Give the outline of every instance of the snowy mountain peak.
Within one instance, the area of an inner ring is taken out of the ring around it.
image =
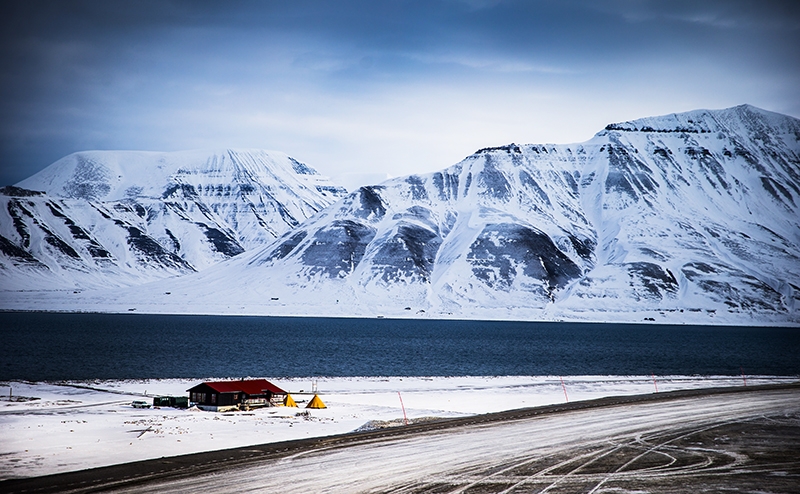
[[[439,172],[401,177],[355,191],[284,235],[273,244],[203,274],[204,283],[234,287],[238,303],[243,292],[280,293],[281,304],[309,313],[407,315],[406,309],[421,313],[470,317],[548,318],[640,321],[644,318],[681,321],[797,320],[800,303],[800,234],[800,165],[798,120],[747,106],[721,110],[702,110],[613,124],[586,143],[567,145],[510,145],[480,149],[457,164]],[[249,309],[265,304],[251,298]]]
[[[314,315],[390,315],[394,316],[685,322],[720,324],[798,324],[800,318],[800,120],[745,105],[724,110],[699,110],[612,124],[585,143],[562,145],[514,144],[480,149],[460,162],[437,172],[400,177],[337,196],[336,202],[320,209],[275,198],[296,195],[279,185],[321,179],[298,163],[268,154],[283,166],[259,166],[269,158],[250,152],[225,152],[173,171],[167,181],[141,184],[142,190],[117,201],[82,201],[84,210],[111,221],[78,222],[65,212],[80,200],[14,193],[6,197],[0,247],[12,264],[36,270],[27,246],[46,246],[34,259],[41,263],[59,249],[63,267],[92,255],[94,264],[122,265],[125,254],[162,273],[181,274],[233,257],[208,269],[150,285],[150,290],[125,290],[107,307],[133,306],[146,311]],[[105,195],[123,188],[113,183],[115,168],[108,166],[89,176]],[[104,232],[126,230],[115,243],[137,247],[119,251],[95,241]],[[255,231],[278,237],[252,249],[245,243]],[[19,185],[32,190],[49,190],[42,179]],[[63,242],[68,233],[81,242]]]
[[[59,275],[54,285],[91,286],[136,284],[152,279],[200,270],[252,248],[263,246],[347,193],[310,167],[280,152],[226,149],[218,151],[145,152],[141,151],[89,151],[70,154],[17,185],[4,188],[3,209],[0,213],[0,240],[27,253],[36,263],[25,261],[19,251],[9,247],[5,274],[27,281],[30,277],[22,272],[35,265],[42,276]],[[44,191],[40,196],[23,199],[20,191]]]
[[[610,131],[623,132],[671,133],[698,134],[720,132],[737,135],[746,138],[753,137],[756,133],[756,138],[767,135],[778,136],[786,134],[794,135],[795,141],[800,131],[800,122],[795,118],[761,109],[747,104],[721,110],[697,110],[660,116],[643,118],[624,122],[610,124],[597,135],[608,135]]]
[[[341,194],[333,190],[337,188],[329,183],[312,168],[280,152],[259,150],[202,150],[171,152],[122,151],[86,151],[74,153],[61,159],[29,178],[19,183],[21,187],[42,190],[55,197],[73,198],[91,200],[119,200],[138,197],[159,197],[170,184],[190,182],[197,187],[202,185],[197,179],[213,176],[224,176],[231,179],[232,184],[245,184],[255,178],[268,181],[277,178],[285,182],[291,189],[320,189],[323,194]]]

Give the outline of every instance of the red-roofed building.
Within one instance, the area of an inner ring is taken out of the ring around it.
[[[238,409],[245,409],[276,405],[283,402],[287,392],[264,379],[209,382],[202,383],[188,390],[190,402],[196,403],[199,408],[210,411],[222,411]]]

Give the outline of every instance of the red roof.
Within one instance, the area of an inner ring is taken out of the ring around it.
[[[248,395],[259,395],[264,394],[268,391],[272,393],[282,394],[286,394],[286,392],[268,381],[264,379],[257,379],[253,380],[226,381],[212,382],[205,382],[188,390],[191,391],[199,386],[205,385],[220,393],[242,392]]]

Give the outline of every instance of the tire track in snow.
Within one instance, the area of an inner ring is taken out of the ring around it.
[[[622,448],[618,442],[587,453],[572,453],[620,438],[630,447],[663,437],[648,449],[654,451],[680,439],[673,434],[688,437],[721,422],[730,423],[729,413],[741,420],[788,409],[790,403],[796,412],[797,384],[685,391],[604,399],[446,420],[372,432],[271,444],[152,460],[44,477],[0,482],[0,490],[8,492],[90,492],[94,491],[145,492],[160,490],[191,492],[214,483],[222,475],[234,481],[249,482],[253,488],[269,490],[271,481],[288,482],[285,475],[295,475],[294,481],[309,488],[324,486],[331,481],[339,482],[330,491],[371,490],[421,490],[429,482],[448,481],[453,491],[473,481],[483,488],[492,483],[498,488],[489,492],[512,491],[514,482],[498,483],[504,462],[519,469],[555,454],[570,454],[560,465],[568,466],[577,459],[585,460],[560,481],[590,482],[594,486],[608,476],[609,471],[576,475]],[[457,448],[475,439],[495,442],[487,444],[495,453],[483,451],[483,443],[476,443],[475,449],[462,456],[450,450],[440,452],[437,447]],[[493,474],[482,475],[484,479],[447,478],[471,465],[472,472],[491,469]],[[536,434],[545,441],[540,445],[502,443],[509,438],[519,439],[520,434]],[[547,476],[558,469],[554,465],[537,469],[525,479],[552,482]],[[379,452],[391,453],[399,448],[400,455],[392,465],[375,456]],[[355,475],[342,482],[343,468]],[[690,424],[694,426],[689,432],[681,426]],[[310,468],[322,469],[309,476]],[[646,475],[645,470],[630,475]]]

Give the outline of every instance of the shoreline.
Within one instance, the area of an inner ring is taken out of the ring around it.
[[[507,322],[540,324],[610,324],[652,326],[688,326],[769,328],[800,328],[800,320],[782,318],[772,321],[741,322],[741,313],[731,312],[724,317],[714,320],[710,317],[702,320],[691,320],[673,321],[649,317],[656,315],[663,315],[664,311],[652,310],[636,312],[644,317],[640,321],[626,318],[615,319],[554,317],[550,318],[493,317],[462,315],[449,315],[428,313],[422,314],[402,314],[350,315],[339,313],[304,314],[290,311],[283,313],[220,311],[196,311],[190,312],[168,311],[152,311],[136,309],[119,310],[45,309],[34,308],[30,309],[0,307],[0,314],[58,314],[109,315],[190,317],[194,316],[211,317],[236,317],[308,319],[325,319],[348,320],[352,319],[412,321],[434,321]],[[619,314],[632,314],[632,312],[620,312]],[[669,312],[678,312],[678,308]],[[734,318],[729,321],[728,316]]]

